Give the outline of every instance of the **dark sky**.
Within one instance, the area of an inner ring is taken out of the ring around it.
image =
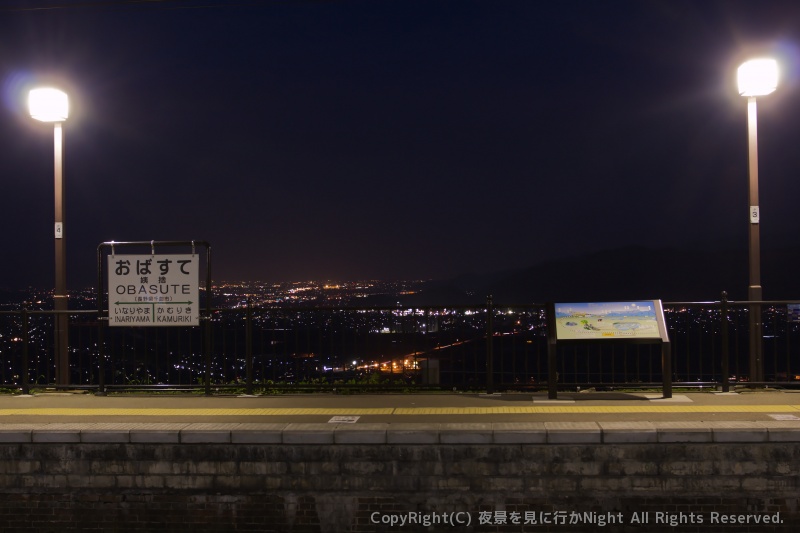
[[[213,246],[213,278],[267,280],[394,278],[444,278],[465,273],[503,270],[620,246],[747,248],[747,103],[736,92],[735,68],[751,54],[771,53],[782,65],[779,91],[758,101],[762,248],[799,245],[800,155],[800,3],[771,1],[557,1],[504,0],[294,1],[201,0],[140,2],[75,0],[0,1],[0,286],[53,286],[53,193],[52,126],[30,119],[25,104],[27,89],[38,83],[58,84],[71,96],[72,114],[65,126],[66,234],[70,288],[95,283],[97,244],[111,240],[208,240]]]

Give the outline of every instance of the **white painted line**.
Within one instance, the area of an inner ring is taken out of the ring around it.
[[[786,420],[795,421],[800,420],[800,417],[790,414],[769,414],[770,417],[776,420]]]
[[[360,416],[333,416],[327,423],[356,423]]]
[[[675,395],[671,398],[664,398],[663,395],[645,394],[644,396],[649,400],[654,402],[675,403],[693,403],[689,397],[685,395]]]

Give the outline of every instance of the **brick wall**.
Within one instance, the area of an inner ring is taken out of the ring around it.
[[[437,443],[319,443],[286,442],[274,443],[190,442],[192,437],[171,442],[130,442],[101,442],[43,442],[34,436],[27,442],[0,444],[0,528],[1,532],[128,531],[297,531],[523,531],[584,532],[796,531],[800,524],[800,442],[743,442],[645,442],[621,442],[527,443],[448,443],[440,431]],[[748,524],[711,523],[714,512],[752,521]],[[559,522],[541,525],[523,524],[526,518]],[[469,520],[470,525],[453,527],[445,522]],[[389,524],[404,517],[417,523]],[[780,524],[751,523],[779,518]]]

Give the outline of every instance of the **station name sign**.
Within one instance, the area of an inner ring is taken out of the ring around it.
[[[194,254],[180,255],[111,255],[107,257],[108,267],[109,326],[199,326],[200,307],[199,302],[199,266],[198,256]]]

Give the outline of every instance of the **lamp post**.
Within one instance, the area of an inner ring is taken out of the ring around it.
[[[64,386],[69,385],[68,327],[66,277],[64,219],[63,152],[64,152],[62,124],[68,117],[69,108],[68,97],[64,92],[53,88],[32,89],[29,94],[29,110],[32,117],[37,120],[54,123],[54,158],[55,216],[54,238],[55,242],[55,288],[54,292],[55,326],[55,350],[56,384]]]
[[[749,361],[751,382],[760,382],[764,381],[762,349],[762,311],[760,303],[752,303],[762,301],[762,289],[760,277],[760,239],[759,230],[760,216],[758,192],[757,116],[756,97],[772,93],[776,89],[778,80],[778,63],[773,59],[762,58],[747,61],[738,68],[737,77],[739,94],[748,98],[749,194],[749,218],[750,222],[749,239],[749,279],[748,300],[751,302],[749,312],[749,332],[750,344]]]

